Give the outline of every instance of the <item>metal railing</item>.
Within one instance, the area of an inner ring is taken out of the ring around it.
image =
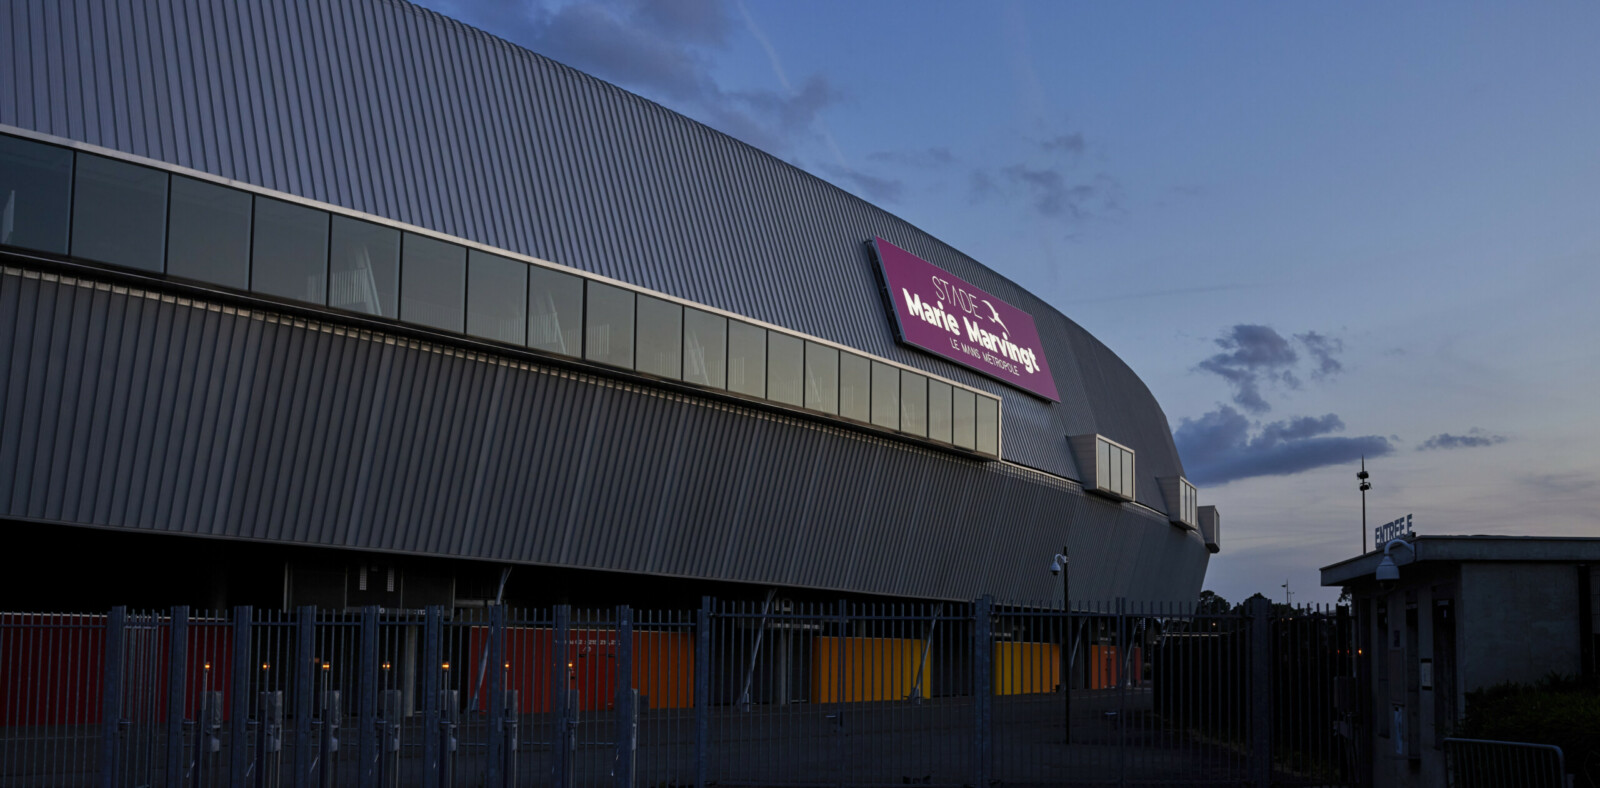
[[[699,609],[650,611],[630,607],[329,612],[316,610],[112,611],[105,615],[0,615],[0,785],[332,786],[688,785],[1344,785],[1354,781],[1353,730],[1340,723],[1331,698],[1334,680],[1353,675],[1353,628],[1343,611],[1250,609],[1216,614],[1163,605],[1077,604],[1070,615],[1050,605],[999,604],[987,599],[961,604],[798,604],[771,596],[756,602],[704,600]]]
[[[1444,743],[1449,788],[1564,788],[1568,785],[1562,749],[1553,745],[1457,738],[1445,738]]]

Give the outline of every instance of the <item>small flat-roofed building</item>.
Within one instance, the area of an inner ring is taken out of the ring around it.
[[[1321,568],[1322,586],[1342,586],[1351,593],[1363,629],[1361,654],[1369,738],[1376,786],[1428,786],[1445,784],[1443,743],[1466,710],[1466,693],[1508,682],[1532,683],[1552,673],[1594,677],[1595,657],[1596,566],[1600,566],[1600,538],[1481,536],[1421,536],[1384,543],[1399,577],[1381,582],[1377,573],[1386,556],[1383,549]]]

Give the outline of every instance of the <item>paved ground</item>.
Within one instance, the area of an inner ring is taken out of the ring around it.
[[[919,704],[905,702],[826,705],[719,707],[712,712],[710,778],[717,785],[972,785],[976,777],[975,708],[970,699],[936,699]],[[1187,785],[1241,785],[1249,768],[1242,749],[1164,728],[1152,710],[1149,691],[1131,690],[1074,693],[1071,745],[1065,741],[1063,698],[1055,694],[995,698],[993,706],[992,776],[998,786],[1156,784]],[[45,755],[50,768],[30,774],[13,771],[0,780],[5,785],[87,785],[96,770],[96,731],[33,731],[24,743],[17,729],[0,729],[0,762],[14,768]],[[641,720],[635,785],[657,788],[694,784],[694,716],[691,709],[648,711]],[[578,786],[613,786],[615,720],[607,714],[590,714],[578,725]],[[543,716],[520,719],[514,763],[519,785],[545,785],[549,782],[551,725]],[[458,730],[457,785],[479,785],[486,772],[485,725],[478,723]],[[143,745],[137,731],[128,731],[123,784],[138,785],[158,777],[159,741]],[[399,757],[388,762],[402,785],[422,784],[419,722],[408,725]],[[357,730],[349,724],[342,731],[333,784],[356,784]],[[279,755],[285,772],[294,762],[292,744]],[[50,741],[75,741],[75,747],[50,746]],[[226,769],[226,742],[216,764]]]

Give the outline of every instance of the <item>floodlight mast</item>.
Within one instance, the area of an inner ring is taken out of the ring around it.
[[[1364,466],[1364,454],[1361,460],[1361,467],[1357,475],[1359,483],[1359,489],[1362,495],[1362,550],[1363,556],[1367,551],[1367,543],[1366,538],[1367,534],[1366,493],[1371,487],[1371,483],[1368,481],[1369,475]]]

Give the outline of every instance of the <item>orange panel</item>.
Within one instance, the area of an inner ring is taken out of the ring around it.
[[[811,702],[820,703],[901,700],[910,697],[917,682],[919,664],[923,655],[921,639],[818,637],[813,644]],[[930,697],[928,666],[923,665],[920,693],[925,698]]]
[[[997,642],[994,646],[994,695],[1045,693],[1056,691],[1060,680],[1060,648],[1057,644],[1017,642]]]
[[[694,699],[695,641],[693,634],[676,632],[641,631],[634,634],[633,661],[633,686],[638,689],[648,708],[692,708]]]

